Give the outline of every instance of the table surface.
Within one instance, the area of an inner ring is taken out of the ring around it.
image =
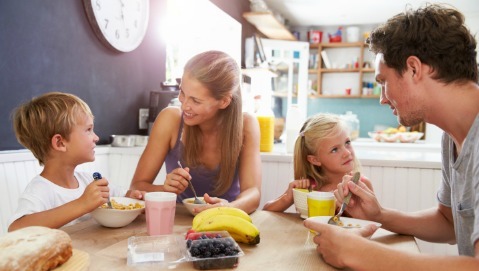
[[[315,245],[312,241],[312,236],[303,225],[303,221],[298,214],[271,212],[258,210],[251,215],[253,222],[260,230],[261,243],[255,246],[240,244],[245,255],[239,258],[239,264],[236,270],[337,270],[322,261],[321,257],[317,254]],[[145,270],[158,269],[158,266],[151,265],[147,266],[127,266],[127,239],[132,236],[147,236],[145,215],[141,214],[134,222],[123,228],[107,228],[99,225],[93,219],[67,227],[61,228],[71,235],[74,248],[88,253],[90,257],[90,263],[89,270]],[[397,249],[414,253],[420,253],[415,240],[412,236],[399,235],[380,228],[371,239]],[[193,216],[181,205],[177,205],[173,234],[182,237],[191,226]],[[191,261],[176,266],[176,270],[195,270]]]

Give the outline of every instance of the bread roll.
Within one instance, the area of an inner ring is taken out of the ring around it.
[[[43,271],[50,270],[66,262],[72,255],[72,250],[71,239],[68,234],[61,230],[38,226],[31,226],[11,232],[0,238],[0,270],[9,270],[13,271],[22,270],[41,270]]]

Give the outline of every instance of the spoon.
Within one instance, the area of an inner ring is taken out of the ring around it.
[[[98,172],[94,172],[93,175],[93,177],[95,181],[101,179],[102,179],[102,175]],[[110,199],[109,195],[108,198],[108,200],[107,204],[110,209],[113,209]]]
[[[345,197],[343,202],[339,211],[336,215],[332,217],[328,220],[328,224],[344,226],[341,224],[344,224],[340,221],[340,217],[343,213],[350,200],[352,193],[350,190],[349,192],[346,197]],[[352,180],[355,184],[357,184],[359,180],[360,176],[360,172],[356,172],[353,177]]]
[[[193,192],[195,198],[194,203],[195,204],[205,204],[205,202],[204,201],[199,199],[197,196],[196,192],[190,180],[188,180],[189,186]],[[180,162],[181,161],[178,161],[178,164],[182,169],[183,167]]]

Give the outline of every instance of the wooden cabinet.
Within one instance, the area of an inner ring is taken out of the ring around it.
[[[374,70],[372,67],[372,57],[365,58],[365,53],[369,52],[367,46],[361,42],[353,43],[322,43],[310,44],[310,56],[314,59],[310,62],[309,75],[309,79],[312,83],[311,87],[317,94],[313,96],[332,98],[379,98],[378,91],[374,92]],[[363,82],[367,82],[371,84],[363,90]],[[369,86],[372,90],[367,90]]]
[[[268,12],[247,12],[243,13],[243,17],[250,23],[254,25],[260,32],[268,38],[272,39],[287,40],[295,41],[297,40],[293,34],[280,22],[274,17],[272,13]]]

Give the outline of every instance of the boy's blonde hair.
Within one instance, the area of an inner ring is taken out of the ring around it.
[[[312,116],[306,120],[301,129],[300,134],[296,140],[294,154],[294,178],[295,180],[307,178],[316,182],[316,189],[319,189],[325,183],[326,177],[321,167],[311,164],[307,159],[308,155],[315,155],[321,140],[334,137],[344,130],[348,131],[349,129],[345,122],[337,115],[326,113],[321,113]],[[354,160],[354,171],[359,170],[359,162],[355,155]]]
[[[93,118],[93,115],[88,105],[82,100],[76,96],[71,94],[58,92],[49,92],[34,98],[30,101],[23,104],[16,108],[13,115],[13,126],[16,137],[19,143],[29,149],[38,160],[40,165],[44,165],[45,160],[48,156],[51,146],[51,139],[55,134],[59,134],[68,141],[73,126],[77,124],[77,119],[80,114],[85,114]]]

